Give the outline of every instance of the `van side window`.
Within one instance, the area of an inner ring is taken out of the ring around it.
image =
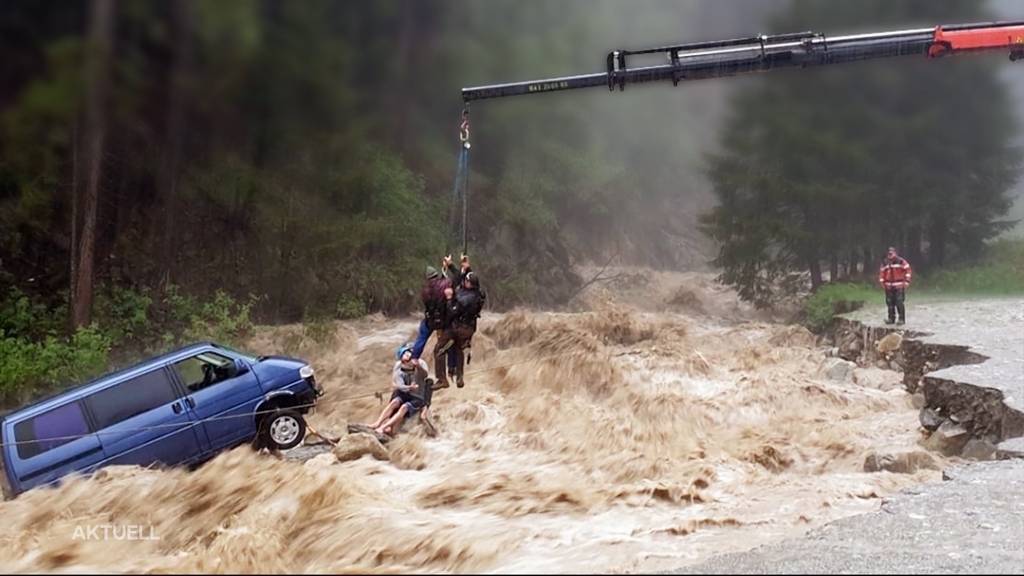
[[[76,401],[51,410],[28,420],[17,423],[14,428],[15,438],[18,443],[18,454],[21,459],[28,459],[62,445],[91,432],[82,410],[81,404]]]
[[[102,429],[176,400],[177,396],[166,371],[162,368],[150,372],[101,391],[93,395],[86,400],[96,419],[97,428]]]
[[[231,374],[230,370],[234,365],[234,360],[212,352],[204,352],[174,364],[176,370],[189,392],[195,392],[230,378]]]

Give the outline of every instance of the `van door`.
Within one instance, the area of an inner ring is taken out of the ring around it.
[[[161,367],[95,393],[85,400],[93,416],[103,449],[108,459],[102,465],[131,464],[145,466],[160,464],[171,466],[197,460],[202,454],[203,448],[196,430],[196,424],[176,390],[166,367]]]
[[[17,485],[11,487],[13,491],[19,492],[51,482],[71,472],[80,472],[102,460],[104,456],[98,437],[91,429],[81,401],[75,400],[24,420],[8,423],[9,428],[4,431],[4,438],[12,438],[17,444],[8,453],[11,468],[9,476]]]
[[[205,351],[171,365],[185,389],[185,401],[200,422],[212,449],[217,450],[252,438],[256,432],[253,412],[263,397],[263,391],[253,371],[246,364],[241,371],[237,371],[234,358],[212,351]]]

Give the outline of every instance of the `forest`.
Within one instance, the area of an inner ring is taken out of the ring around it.
[[[258,323],[316,322],[415,311],[424,268],[459,247],[446,221],[455,171],[462,86],[599,71],[610,49],[808,29],[830,33],[994,19],[986,4],[969,0],[836,3],[821,0],[769,1],[752,4],[646,2],[647,11],[616,1],[458,3],[444,0],[171,2],[110,0],[75,2],[14,0],[0,5],[0,393],[5,398],[94,374],[118,359],[197,338],[233,340]],[[714,269],[746,299],[765,307],[806,287],[872,276],[885,247],[894,244],[923,272],[946,270],[984,259],[987,243],[1014,225],[1008,215],[1022,160],[1012,93],[998,74],[1006,59],[994,57],[931,62],[921,59],[870,62],[810,72],[797,70],[676,88],[665,86],[540,96],[473,104],[468,246],[495,309],[562,306],[583,282],[576,265],[607,262],[664,269]]]

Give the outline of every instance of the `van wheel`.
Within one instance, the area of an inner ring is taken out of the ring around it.
[[[306,431],[306,424],[302,415],[295,411],[289,410],[280,410],[263,419],[259,437],[260,444],[266,447],[279,450],[288,450],[295,447],[303,441]]]

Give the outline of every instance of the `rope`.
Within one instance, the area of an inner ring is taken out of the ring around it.
[[[69,441],[94,435],[109,435],[139,432],[167,428],[185,428],[201,423],[225,420],[236,418],[246,418],[279,411],[279,407],[271,410],[264,410],[247,413],[212,417],[196,420],[192,420],[186,423],[158,424],[142,427],[121,429],[116,431],[108,430],[100,430],[84,434],[61,436],[32,440],[4,442],[0,446],[11,446],[25,444],[34,444],[59,440],[65,440]],[[311,403],[287,407],[287,409],[299,409],[316,406]]]
[[[2,442],[0,447],[15,446],[25,444],[35,444],[56,441],[70,441],[94,435],[110,435],[141,432],[169,428],[183,429],[203,423],[228,420],[238,418],[249,418],[265,414],[277,412],[280,408],[221,416],[216,416],[190,421],[186,423],[158,424],[148,426],[115,430],[100,430],[84,434],[68,435],[42,439]],[[564,352],[540,358],[528,358],[523,360],[502,365],[480,368],[466,372],[465,374],[477,374],[500,369],[508,368],[527,363],[536,363],[566,356],[574,352]],[[382,392],[365,393],[333,399],[334,402],[345,402],[365,398],[374,397],[383,398]],[[316,407],[316,402],[286,407],[286,409],[299,409]]]

